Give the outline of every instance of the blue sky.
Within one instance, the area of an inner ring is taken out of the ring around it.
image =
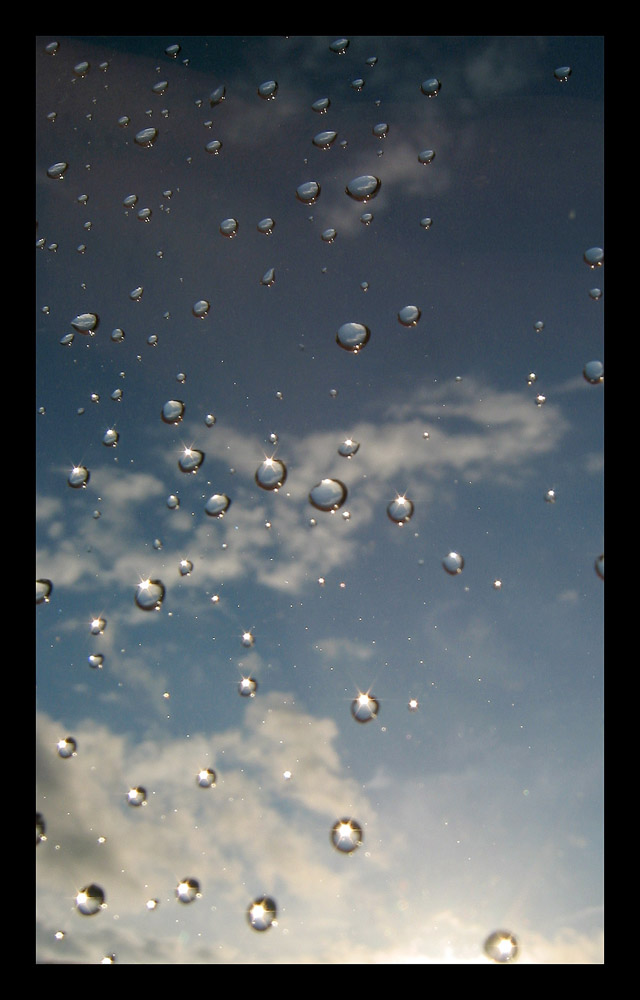
[[[352,37],[343,56],[328,48],[337,36],[261,37],[64,36],[36,38],[36,432],[37,466],[36,577],[54,584],[48,602],[37,604],[37,810],[46,820],[46,839],[37,845],[37,960],[92,964],[111,954],[125,964],[486,964],[483,941],[501,927],[517,935],[522,964],[599,964],[603,961],[602,810],[603,581],[593,567],[603,551],[603,385],[586,382],[582,369],[603,356],[603,269],[586,266],[584,251],[603,246],[603,39],[596,37]],[[308,494],[325,477],[345,483],[348,497],[335,513],[315,510]],[[331,827],[346,816],[362,825],[364,843],[350,855],[332,848]],[[261,934],[248,927],[246,907],[265,894],[277,901],[277,923]],[[254,473],[269,455],[284,463],[288,476],[277,492],[259,488]],[[105,890],[106,908],[91,918],[76,912],[74,895],[92,882]],[[340,349],[335,334],[347,321],[366,325],[371,337],[357,354]],[[145,579],[162,581],[165,596],[158,611],[139,610],[135,589]],[[349,198],[344,187],[361,174],[380,178],[380,191],[366,205]],[[379,714],[365,725],[352,719],[351,701],[367,690],[380,702]],[[414,503],[413,517],[399,527],[386,514],[397,495]],[[61,345],[77,315],[96,314],[97,328]],[[189,906],[176,901],[176,884],[197,878],[202,894]],[[314,179],[322,190],[311,207],[296,200],[296,188]],[[167,400],[184,402],[184,419],[172,426],[160,417]],[[232,501],[221,519],[208,516],[204,504],[216,493]],[[194,475],[178,468],[186,447],[205,454]],[[453,550],[465,558],[462,573],[449,575],[441,562]],[[422,311],[414,328],[399,324],[398,312],[409,304]],[[86,489],[68,486],[74,465],[90,470]],[[77,755],[63,760],[56,746],[67,735],[77,740]],[[432,76],[443,82],[437,98],[424,97],[419,84]],[[133,136],[150,126],[159,132],[152,147],[139,147]],[[324,129],[338,132],[330,149],[318,149],[311,140]],[[215,787],[199,788],[195,777],[203,767],[216,770]],[[242,677],[257,680],[255,698],[238,694]],[[128,789],[145,788],[144,806],[127,805]],[[352,459],[337,452],[348,437],[361,444]],[[275,99],[261,99],[258,86],[277,80]],[[233,239],[219,232],[228,217],[239,221]],[[332,103],[324,116],[310,106],[325,95]],[[69,164],[61,180],[46,174],[58,162]],[[213,107],[208,97],[223,84],[227,97]],[[269,236],[256,229],[266,216],[276,221]],[[437,156],[425,167],[417,155],[429,147]],[[201,299],[211,304],[203,319],[192,312]],[[102,443],[107,430],[118,431],[116,447]],[[90,631],[98,615],[107,621],[102,635]],[[564,83],[553,72],[566,64],[573,70]]]

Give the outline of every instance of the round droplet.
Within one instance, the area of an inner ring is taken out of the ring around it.
[[[222,221],[219,228],[220,233],[227,238],[232,238],[237,234],[238,228],[238,221],[234,218],[230,217]]]
[[[187,559],[182,559],[179,564],[179,571],[181,576],[186,576],[190,575],[193,570],[193,564],[191,560]]]
[[[594,269],[603,265],[604,261],[604,249],[597,247],[593,247],[584,252],[584,260],[590,268]]]
[[[387,136],[389,129],[388,123],[379,123],[374,125],[372,129],[372,134],[379,138],[383,138]]]
[[[104,659],[103,654],[90,654],[88,660],[89,666],[93,669],[101,669],[103,665]]]
[[[604,552],[597,557],[595,561],[595,570],[598,576],[604,581]]]
[[[165,54],[171,58],[176,58],[181,50],[181,46],[177,43],[173,43],[165,48]]]
[[[94,915],[100,911],[105,905],[105,894],[101,887],[95,884],[90,884],[79,891],[75,898],[76,909],[83,915]]]
[[[265,100],[271,100],[275,99],[278,89],[278,83],[274,80],[269,80],[260,84],[257,91],[259,96]]]
[[[342,325],[337,332],[336,337],[336,341],[341,348],[352,353],[357,353],[366,345],[370,338],[370,331],[368,327],[362,324],[354,322],[349,322]]]
[[[323,511],[336,511],[343,505],[347,497],[347,488],[341,481],[329,478],[325,478],[318,483],[309,493],[309,502],[317,509]]]
[[[488,958],[497,963],[505,963],[514,960],[517,956],[519,948],[518,941],[510,931],[500,930],[489,935],[484,944],[484,951]]]
[[[334,847],[340,852],[350,854],[360,847],[363,841],[363,833],[362,828],[358,822],[351,818],[342,818],[335,823],[331,830],[331,841]]]
[[[329,149],[337,137],[337,132],[330,130],[322,131],[318,133],[313,137],[312,142],[315,146],[321,149]]]
[[[111,340],[115,343],[120,343],[124,341],[125,335],[124,331],[120,328],[115,328],[111,334]]]
[[[248,677],[243,677],[240,681],[238,687],[239,694],[244,697],[255,697],[258,686],[257,682],[254,678]]]
[[[84,313],[76,316],[71,322],[71,326],[78,332],[82,334],[88,334],[93,335],[99,323],[99,317],[93,313]]]
[[[68,477],[68,485],[75,489],[86,488],[90,478],[89,470],[83,466],[74,466],[71,471]]]
[[[540,393],[535,396],[535,401],[536,405],[540,407],[546,403],[546,396]]]
[[[185,405],[183,401],[175,399],[169,399],[163,406],[161,413],[161,417],[164,422],[171,425],[179,424],[183,419],[185,411]]]
[[[83,77],[86,75],[90,68],[90,64],[86,61],[81,61],[73,67],[73,71],[76,76]]]
[[[206,788],[214,787],[216,782],[216,774],[214,770],[210,768],[206,768],[199,771],[196,777],[196,782],[199,787]]]
[[[248,905],[247,914],[247,918],[250,925],[255,931],[266,931],[273,925],[277,915],[277,907],[275,901],[269,897],[264,896],[256,899]]]
[[[376,196],[380,189],[381,185],[381,180],[373,175],[361,175],[348,182],[345,189],[346,193],[355,200],[361,202],[366,202]]]
[[[374,218],[373,214],[369,212],[365,212],[360,217],[360,221],[363,225],[368,226],[370,225]]]
[[[562,66],[554,69],[554,77],[560,82],[566,82],[571,74],[572,71],[570,66]]]
[[[342,457],[351,458],[356,454],[360,447],[360,443],[350,438],[347,438],[342,442],[338,448],[338,452]]]
[[[426,229],[430,229],[432,225],[433,220],[429,217],[425,217],[420,220],[420,224],[422,228]]]
[[[598,384],[604,382],[604,366],[598,359],[593,361],[589,362],[584,366],[583,373],[585,380],[591,384]]]
[[[331,51],[339,55],[343,55],[346,51],[349,45],[349,38],[339,38],[330,43],[329,48]]]
[[[279,489],[285,481],[287,476],[287,469],[283,462],[272,458],[266,458],[264,462],[257,469],[255,475],[255,480],[258,486],[265,490],[270,491]]]
[[[36,605],[49,603],[53,587],[53,585],[51,581],[47,579],[36,579]]]
[[[216,422],[216,416],[210,413],[205,416],[204,422],[207,427],[213,427]]]
[[[200,467],[205,457],[204,453],[194,448],[189,447],[185,448],[178,462],[178,466],[182,472],[195,474]]]
[[[600,299],[602,295],[602,289],[595,287],[589,290],[589,295],[592,299],[596,301]]]
[[[209,98],[209,102],[212,107],[217,105],[224,101],[226,97],[226,88],[224,85],[220,85],[210,94]]]
[[[176,894],[178,901],[184,904],[189,904],[201,896],[199,881],[194,878],[187,878],[180,881],[176,888]]]
[[[137,286],[129,292],[129,296],[131,300],[138,302],[141,300],[144,291],[143,286]]]
[[[146,803],[147,797],[146,789],[141,786],[137,786],[129,789],[126,795],[127,803],[133,807],[140,807]]]
[[[401,525],[407,523],[413,515],[414,509],[414,504],[404,496],[398,496],[387,505],[387,514],[390,520],[397,524]]]
[[[135,601],[138,607],[145,611],[149,611],[160,610],[165,594],[165,588],[162,582],[156,579],[147,579],[140,582],[137,588],[135,596]]]
[[[556,493],[554,489],[550,489],[545,492],[544,498],[546,502],[551,503],[555,503],[556,497]]]
[[[417,324],[421,316],[421,311],[418,306],[409,305],[402,308],[398,313],[398,320],[404,327],[412,327]]]
[[[322,240],[327,243],[332,243],[335,241],[337,234],[336,230],[333,228],[328,228],[322,232],[321,237]]]
[[[119,433],[113,428],[109,428],[105,433],[103,437],[103,444],[107,447],[116,447],[118,443],[119,439]]]
[[[451,575],[456,575],[460,573],[464,566],[464,559],[458,552],[451,552],[443,559],[442,564],[447,573]]]
[[[250,630],[245,630],[241,636],[241,640],[243,647],[248,648],[252,648],[255,643],[255,637]]]
[[[194,316],[202,319],[206,317],[210,309],[210,304],[207,300],[201,299],[194,303],[192,310]]]
[[[266,217],[257,224],[257,228],[259,232],[266,235],[270,235],[272,233],[275,226],[275,221],[270,217]]]
[[[93,619],[90,623],[90,631],[92,635],[102,635],[106,627],[107,623],[103,617],[100,616]]]
[[[408,705],[408,709],[410,712],[414,712],[418,710],[419,706],[418,700],[415,698],[410,698]]]
[[[435,150],[431,149],[425,149],[418,154],[418,161],[424,165],[430,164],[435,157]]]
[[[363,78],[356,78],[351,81],[350,86],[355,90],[359,92],[364,88],[365,82]]]
[[[72,737],[66,737],[57,742],[57,751],[59,756],[64,759],[76,756],[77,752],[77,741]]]
[[[437,96],[441,88],[441,82],[436,78],[430,78],[423,81],[420,88],[424,95],[430,98]]]
[[[209,142],[205,145],[205,151],[213,155],[218,155],[222,148],[222,142],[216,139]]]
[[[170,510],[174,510],[178,509],[180,505],[180,501],[177,495],[172,494],[167,497],[167,506]]]
[[[214,493],[207,501],[204,508],[207,515],[216,518],[222,518],[229,507],[231,503],[230,497],[223,493]]]
[[[373,720],[377,716],[379,709],[379,701],[368,692],[364,693],[362,692],[351,702],[351,713],[354,719],[360,723],[366,723]]]
[[[325,114],[330,106],[330,99],[327,97],[323,97],[314,102],[311,106],[314,111],[320,114]]]
[[[298,200],[305,204],[310,205],[314,204],[317,200],[321,191],[320,185],[315,181],[307,181],[297,187],[296,192],[296,196]]]
[[[68,168],[68,163],[60,161],[53,164],[47,169],[47,176],[52,179],[56,179],[61,180],[64,176],[65,173]]]
[[[135,136],[135,143],[143,147],[152,147],[158,136],[158,130],[153,127],[148,127],[139,131]]]

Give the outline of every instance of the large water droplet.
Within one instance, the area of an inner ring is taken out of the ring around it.
[[[68,476],[68,485],[74,489],[85,488],[90,478],[89,470],[83,466],[74,466]]]
[[[58,754],[61,758],[66,759],[77,755],[77,741],[72,737],[69,736],[58,741],[57,746],[57,750]]]
[[[136,786],[130,788],[127,792],[126,797],[127,803],[131,806],[136,808],[144,805],[147,800],[147,793],[145,788],[141,786]]]
[[[185,411],[185,405],[183,401],[175,399],[169,399],[163,406],[161,413],[161,417],[164,423],[174,425],[179,424],[183,419]]]
[[[412,327],[417,324],[421,316],[421,311],[418,306],[409,305],[402,308],[398,313],[398,320],[404,327]]]
[[[313,138],[312,141],[315,146],[322,149],[328,149],[336,139],[338,133],[334,131],[328,130],[317,133]]]
[[[47,169],[47,176],[53,179],[61,180],[64,176],[65,173],[68,168],[68,163],[61,161],[53,164]]]
[[[255,481],[262,489],[270,491],[279,489],[285,481],[287,476],[287,469],[283,462],[272,458],[266,458],[264,462],[257,468],[255,475]]]
[[[240,681],[238,687],[239,694],[244,697],[254,698],[258,687],[257,681],[251,677],[243,677]]]
[[[347,497],[347,488],[341,481],[329,478],[325,478],[318,483],[309,493],[309,502],[317,509],[323,511],[336,511],[343,505]]]
[[[226,88],[223,84],[214,89],[209,97],[209,102],[212,107],[217,105],[224,101],[226,97]]]
[[[278,91],[278,83],[274,80],[269,80],[260,84],[257,91],[260,97],[268,101],[274,100]]]
[[[583,373],[585,380],[591,384],[598,384],[604,382],[604,365],[598,359],[593,361],[589,362],[584,366]]]
[[[422,82],[420,89],[424,95],[430,98],[437,96],[441,88],[441,82],[436,78],[429,78]]]
[[[216,782],[216,774],[214,770],[210,768],[206,768],[199,771],[196,777],[196,781],[199,787],[208,788],[214,787]]]
[[[192,310],[194,316],[202,319],[206,317],[210,309],[210,302],[204,299],[201,299],[194,303]]]
[[[349,38],[339,38],[330,43],[329,47],[331,51],[339,55],[343,55],[346,51],[349,45]]]
[[[407,523],[413,514],[414,510],[414,504],[404,496],[399,495],[387,505],[387,514],[390,520],[397,524],[401,525]]]
[[[105,894],[102,888],[93,883],[79,890],[75,898],[76,909],[83,915],[94,915],[100,911],[105,905]]]
[[[379,709],[379,701],[368,692],[360,692],[356,698],[351,702],[351,713],[354,719],[360,723],[366,723],[373,720],[377,716]]]
[[[146,579],[140,582],[136,590],[135,601],[138,607],[145,611],[149,611],[160,610],[165,594],[165,588],[162,582],[156,579]]]
[[[584,261],[593,269],[602,266],[604,262],[604,249],[597,247],[593,247],[584,252]]]
[[[275,901],[270,897],[263,896],[256,899],[248,905],[247,914],[247,918],[250,925],[255,931],[265,931],[273,925],[277,916],[277,907]]]
[[[431,149],[425,149],[418,154],[418,159],[421,164],[426,165],[431,163],[435,157],[435,150]]]
[[[238,228],[238,221],[234,218],[230,217],[222,221],[219,228],[220,233],[227,238],[232,238],[237,234]]]
[[[370,331],[368,327],[362,324],[354,322],[349,322],[342,325],[339,329],[336,335],[336,341],[340,347],[352,353],[357,353],[366,345],[370,338]]]
[[[229,507],[231,503],[230,497],[223,493],[214,493],[207,501],[204,508],[208,516],[216,518],[222,518]]]
[[[348,182],[345,189],[346,193],[355,200],[361,202],[366,202],[376,196],[381,186],[381,180],[373,175],[361,175]]]
[[[51,581],[47,579],[36,579],[36,603],[37,605],[45,603],[49,603],[53,585]]]
[[[519,948],[517,940],[511,932],[503,930],[493,932],[484,943],[484,950],[486,955],[493,961],[499,963],[505,963],[511,961],[517,957]]]
[[[88,312],[88,313],[78,314],[71,322],[71,326],[78,332],[82,334],[88,334],[93,335],[99,323],[99,318],[96,314]]]
[[[330,99],[327,97],[323,97],[314,102],[311,106],[314,111],[320,114],[325,114],[330,106]]]
[[[135,136],[135,143],[140,146],[149,148],[154,144],[158,136],[158,130],[153,127],[148,127],[139,131]]]
[[[178,466],[182,472],[195,474],[200,467],[203,461],[205,456],[203,452],[197,449],[190,447],[184,449],[178,462]]]
[[[259,232],[266,235],[270,235],[272,233],[275,226],[275,221],[270,217],[266,217],[257,224],[257,228]]]
[[[362,828],[358,822],[351,818],[342,818],[335,823],[331,831],[331,841],[334,847],[340,852],[350,854],[360,847],[363,841],[363,833]]]
[[[446,555],[442,562],[442,564],[447,573],[451,575],[456,575],[460,573],[464,566],[464,558],[458,553],[452,551]]]
[[[338,448],[339,454],[344,457],[349,458],[353,457],[359,449],[360,443],[350,438],[347,438],[342,442]]]
[[[297,187],[296,192],[296,196],[303,204],[311,205],[315,203],[319,196],[321,191],[320,185],[315,181],[307,181]]]

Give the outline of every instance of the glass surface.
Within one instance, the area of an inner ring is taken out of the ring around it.
[[[83,964],[596,964],[603,963],[603,422],[604,386],[603,38],[595,36],[247,36],[123,36],[36,37],[36,549],[37,743],[36,821],[37,961]],[[335,824],[354,821],[356,849],[335,848]]]

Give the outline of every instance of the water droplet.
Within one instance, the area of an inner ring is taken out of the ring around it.
[[[146,803],[147,797],[146,789],[140,785],[129,789],[126,795],[127,803],[133,807],[140,807]]]
[[[196,777],[196,782],[199,787],[206,788],[214,787],[216,783],[216,774],[214,770],[210,768],[206,768],[199,771]]]
[[[138,286],[131,290],[129,294],[130,299],[137,302],[141,300],[144,290],[142,286]]]
[[[354,719],[360,723],[366,723],[376,718],[379,710],[379,701],[368,692],[360,692],[356,698],[351,702],[351,713]]]
[[[387,505],[387,514],[390,520],[397,524],[401,525],[407,523],[413,515],[414,509],[414,504],[404,496],[399,495]]]
[[[58,741],[57,746],[57,750],[58,754],[61,758],[66,759],[77,755],[77,743],[75,739],[69,736]]]
[[[269,268],[263,275],[261,279],[261,284],[267,287],[271,287],[275,282],[275,268]]]
[[[209,97],[210,106],[214,107],[224,101],[226,97],[226,88],[223,84],[214,89]]]
[[[183,401],[174,399],[169,399],[163,406],[161,413],[161,417],[164,422],[171,425],[177,425],[182,421],[185,411],[185,405]]]
[[[560,82],[566,82],[571,74],[572,71],[570,66],[562,66],[554,69],[554,77]]]
[[[159,81],[152,86],[152,92],[157,95],[161,95],[164,94],[168,87],[168,81],[164,80]]]
[[[378,194],[381,186],[381,180],[373,175],[361,175],[348,182],[345,189],[346,193],[355,200],[361,202],[367,202]]]
[[[495,962],[500,963],[506,963],[516,958],[519,948],[517,940],[513,934],[509,931],[499,930],[491,934],[484,943],[484,950],[486,955]]]
[[[36,847],[41,841],[46,840],[46,824],[44,818],[40,812],[36,812],[35,822],[36,828]]]
[[[216,518],[222,518],[229,507],[231,503],[230,497],[223,493],[214,493],[207,501],[204,508],[207,515]]]
[[[150,148],[154,144],[158,136],[158,130],[153,127],[148,127],[139,131],[135,136],[135,143],[142,147]]]
[[[130,124],[130,118],[127,114],[118,118],[117,123],[120,127],[125,128]]]
[[[116,447],[118,443],[119,439],[119,433],[113,428],[109,428],[105,433],[103,437],[103,445],[110,447]]]
[[[210,304],[206,299],[202,299],[193,304],[192,311],[194,316],[202,319],[206,317],[210,309]]]
[[[331,831],[331,840],[335,848],[340,852],[350,854],[360,847],[363,841],[363,833],[362,828],[358,822],[351,818],[342,818],[335,823]]]
[[[209,142],[205,145],[205,151],[213,155],[218,155],[222,148],[222,142],[216,139]]]
[[[430,98],[436,97],[441,88],[441,82],[436,78],[430,78],[422,82],[420,89],[424,95]]]
[[[184,904],[188,904],[201,897],[200,884],[195,878],[185,878],[180,881],[176,888],[176,894],[178,901]]]
[[[356,78],[351,81],[350,86],[355,90],[359,92],[364,88],[365,82],[363,78]]]
[[[250,677],[243,677],[239,683],[238,689],[240,696],[254,698],[257,691],[258,685],[256,680]]]
[[[421,164],[426,165],[431,163],[435,157],[435,150],[431,149],[425,149],[418,154],[418,159]]]
[[[330,106],[330,99],[327,97],[323,97],[314,102],[311,106],[314,111],[321,114],[325,114]]]
[[[589,296],[594,300],[599,300],[602,295],[602,289],[595,287],[589,290]]]
[[[456,575],[460,573],[464,566],[464,559],[458,552],[451,552],[443,559],[442,564],[447,573],[451,575]]]
[[[90,64],[86,61],[82,61],[74,66],[73,70],[74,74],[80,77],[84,77],[90,69]]]
[[[352,353],[357,353],[366,345],[370,338],[370,331],[368,327],[362,324],[354,322],[349,322],[342,325],[339,329],[336,335],[336,341],[341,348]]]
[[[237,233],[239,226],[238,221],[234,218],[230,217],[222,221],[219,228],[220,233],[227,238],[233,238]]]
[[[555,503],[556,497],[556,493],[554,489],[550,489],[545,492],[544,497],[545,501],[549,503]]]
[[[379,138],[383,138],[387,136],[389,129],[388,123],[379,123],[374,125],[372,129],[372,134]]]
[[[339,55],[344,55],[349,45],[349,38],[339,38],[332,42],[329,46],[329,50]]]
[[[59,41],[52,41],[46,45],[44,50],[47,54],[54,55],[57,53],[59,46]]]
[[[71,471],[68,477],[68,485],[74,489],[85,488],[90,478],[89,470],[83,466],[74,466]]]
[[[71,325],[77,333],[88,334],[93,335],[99,323],[99,318],[96,314],[88,312],[88,313],[79,314],[71,321]]]
[[[297,187],[296,192],[296,196],[298,200],[305,204],[310,205],[314,204],[317,200],[321,191],[320,185],[315,181],[307,181]]]
[[[592,269],[602,266],[604,262],[604,249],[597,247],[593,247],[584,252],[584,260],[588,265]]]
[[[322,232],[321,237],[322,240],[327,243],[333,243],[337,235],[336,229],[332,228],[328,228]]]
[[[178,466],[182,472],[195,474],[200,467],[205,457],[204,453],[191,447],[184,448],[184,450],[178,462]]]
[[[248,905],[247,914],[247,918],[250,925],[254,930],[262,932],[267,930],[273,925],[276,920],[277,914],[277,907],[275,901],[269,897],[264,896],[256,899]]]
[[[502,582],[500,579],[496,579],[495,581],[494,579],[493,586],[492,584],[494,590],[500,590],[502,587]]]
[[[131,195],[126,196],[123,201],[123,205],[128,208],[132,208],[136,205],[138,200],[138,196],[134,194],[129,194]]]
[[[99,616],[92,619],[90,623],[90,631],[92,635],[102,635],[105,629],[107,624],[106,619],[100,616]]]
[[[125,335],[124,331],[120,328],[115,328],[112,332],[110,336],[111,340],[115,343],[120,343],[124,341]]]
[[[347,438],[342,442],[338,448],[338,452],[342,457],[351,458],[356,454],[360,447],[360,443],[350,438]]]
[[[421,316],[421,311],[418,306],[409,305],[402,308],[398,313],[398,320],[404,327],[412,327],[417,324]]]
[[[360,283],[360,287],[363,292],[367,292],[369,289],[369,282],[365,281],[364,281]]]
[[[325,478],[318,483],[309,493],[309,502],[317,509],[323,511],[335,511],[339,509],[347,499],[347,488],[341,481],[329,478]]]
[[[36,605],[49,603],[51,594],[53,589],[53,585],[51,581],[47,579],[36,579]]]
[[[584,366],[583,373],[585,380],[591,384],[598,384],[604,382],[604,366],[598,359],[593,361],[589,362]]]
[[[540,407],[546,403],[546,396],[542,394],[537,394],[535,397],[535,401],[536,405]]]
[[[604,581],[604,552],[597,557],[595,561],[595,570],[598,576]]]
[[[312,142],[315,146],[321,149],[328,149],[334,142],[338,134],[337,132],[330,130],[317,133],[313,138]]]
[[[255,475],[255,482],[264,490],[270,491],[279,489],[285,481],[287,476],[287,470],[284,463],[271,457],[266,459],[257,469]]]
[[[266,217],[257,224],[257,228],[259,232],[266,235],[270,235],[272,233],[275,226],[275,221],[270,217]]]
[[[105,894],[101,887],[93,883],[79,890],[75,898],[76,909],[83,915],[94,915],[100,911],[105,905]]]
[[[145,579],[140,582],[136,590],[135,599],[136,604],[141,610],[148,611],[160,610],[165,594],[165,588],[162,582],[156,579]]]
[[[274,80],[269,80],[260,84],[257,91],[259,96],[265,100],[269,101],[274,100],[278,91],[278,83]]]
[[[205,416],[205,425],[208,427],[213,427],[216,422],[216,416],[210,413]]]
[[[171,58],[176,58],[181,50],[181,46],[177,43],[173,43],[165,48],[165,54]]]
[[[52,179],[56,179],[61,180],[68,168],[68,163],[61,161],[53,164],[47,169],[47,176]]]
[[[248,648],[252,648],[255,643],[255,637],[250,630],[245,630],[241,636],[241,640],[243,647]]]
[[[374,218],[373,214],[369,212],[365,212],[360,217],[360,221],[363,225],[368,226],[370,225]]]
[[[186,576],[190,575],[193,570],[193,564],[191,560],[187,559],[182,559],[179,564],[179,571],[181,576]]]
[[[88,662],[91,668],[96,669],[101,669],[104,662],[104,658],[102,654],[91,654],[88,658]]]
[[[408,709],[410,712],[414,712],[418,710],[419,706],[418,700],[415,698],[410,698],[408,705]]]

